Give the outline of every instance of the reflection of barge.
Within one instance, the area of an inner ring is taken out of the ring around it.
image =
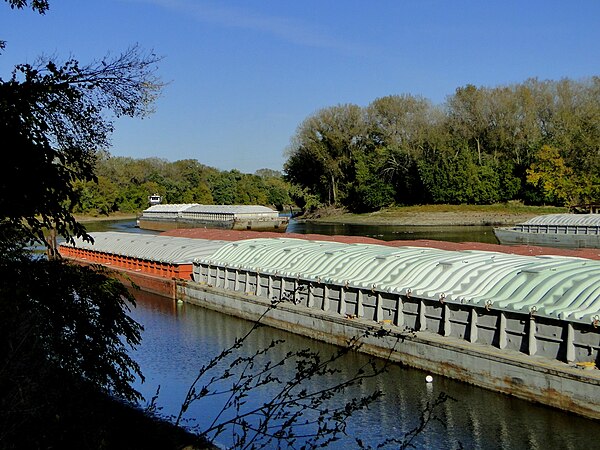
[[[494,232],[500,244],[517,245],[533,245],[572,248],[600,248],[600,214],[550,214],[536,217],[512,227],[495,228]]]
[[[140,228],[149,230],[164,231],[176,228],[217,228],[239,230],[276,231],[285,231],[288,223],[288,218],[279,216],[278,212],[264,206],[256,205],[212,205],[190,204],[162,204],[152,206],[145,210],[137,221]]]
[[[600,418],[600,372],[595,367],[600,361],[600,262],[581,258],[524,256],[482,251],[450,251],[417,247],[400,247],[276,238],[242,240],[234,242],[114,233],[93,233],[95,243],[61,244],[61,254],[81,261],[102,263],[126,272],[141,288],[158,291],[158,279],[171,286],[169,294],[175,298],[248,319],[257,319],[277,300],[283,301],[262,319],[267,324],[328,342],[341,343],[366,331],[385,331],[384,337],[376,338],[376,332],[365,338],[364,351],[500,392],[564,409],[589,417]]]

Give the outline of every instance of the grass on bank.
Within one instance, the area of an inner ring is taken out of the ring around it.
[[[528,206],[516,201],[498,204],[488,205],[425,205],[390,207],[375,212],[358,214],[346,212],[345,210],[333,208],[324,208],[303,217],[307,220],[329,223],[337,223],[375,225],[474,225],[487,224],[491,225],[517,223],[538,215],[568,212],[568,208],[548,206]]]

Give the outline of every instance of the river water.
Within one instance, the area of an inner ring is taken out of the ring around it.
[[[420,227],[408,226],[376,225],[328,224],[321,223],[299,222],[292,220],[286,232],[306,234],[312,233],[316,234],[333,235],[366,236],[387,241],[396,240],[406,240],[429,239],[453,242],[476,242],[497,244],[498,242],[493,232],[493,227],[489,226],[424,226]]]
[[[434,376],[433,384],[425,382],[428,373],[395,365],[376,379],[367,380],[358,390],[347,394],[347,399],[379,390],[385,395],[365,412],[356,413],[348,423],[348,432],[373,446],[387,438],[400,437],[418,424],[421,411],[442,392],[452,397],[435,410],[439,421],[433,421],[413,444],[419,449],[566,449],[599,448],[600,423],[440,377]],[[176,416],[186,392],[201,366],[223,349],[228,347],[252,326],[249,322],[192,305],[175,302],[163,297],[137,292],[138,306],[132,312],[133,317],[145,327],[142,343],[133,354],[147,380],[136,385],[146,399],[152,398],[160,385],[157,402],[161,415]],[[263,327],[254,332],[242,351],[243,357],[265,347],[274,339],[285,340],[284,344],[269,353],[274,361],[288,351],[308,348],[328,357],[336,348],[320,342],[267,327]],[[220,402],[213,400],[193,404],[186,413],[187,425],[205,428],[220,410]],[[105,230],[139,232],[133,222],[91,223],[88,231]],[[365,363],[368,357],[360,354],[350,354],[343,360],[341,377],[349,377],[353,369]],[[486,242],[487,230],[474,231],[474,227],[453,227],[465,230],[452,230],[452,236],[469,235],[464,241]],[[259,404],[269,400],[276,391],[268,388],[251,393],[250,403]],[[328,234],[349,234],[347,226],[341,233],[335,225],[329,233],[306,226],[304,232]],[[356,448],[354,438],[348,437],[328,448]],[[415,239],[415,234],[428,239],[440,239],[439,235],[427,234],[430,229],[412,233],[408,239]],[[373,236],[384,234],[379,227],[362,227],[361,232]],[[222,435],[218,442],[225,446],[231,445],[230,435]],[[391,230],[382,230],[393,239],[399,239],[399,234]],[[283,370],[282,377],[293,377],[294,369]]]

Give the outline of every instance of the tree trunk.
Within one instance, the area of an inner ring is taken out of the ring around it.
[[[58,252],[57,237],[57,233],[55,227],[49,230],[49,234],[45,237],[47,258],[50,260],[59,258],[60,254]]]
[[[331,189],[333,200],[333,205],[335,205],[337,204],[337,200],[336,183],[334,175],[332,173],[331,178]],[[330,204],[332,204],[331,201],[331,197],[330,200]]]

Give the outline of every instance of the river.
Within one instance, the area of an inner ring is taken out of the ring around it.
[[[376,379],[369,380],[348,398],[378,390],[383,391],[384,397],[365,411],[356,413],[348,423],[348,432],[372,445],[391,437],[399,437],[417,425],[421,411],[442,392],[452,397],[440,406],[436,412],[440,420],[431,423],[414,443],[417,449],[567,449],[598,448],[597,438],[600,434],[600,423],[440,377],[435,376],[432,384],[424,381],[428,373],[395,365]],[[252,325],[248,322],[195,306],[176,302],[159,296],[137,292],[138,305],[131,315],[145,327],[141,346],[133,354],[147,380],[136,386],[147,399],[152,398],[160,385],[157,403],[163,416],[176,415],[187,391],[199,368],[223,349],[229,346]],[[320,342],[263,326],[254,333],[241,354],[246,356],[275,339],[283,339],[286,343],[272,351],[273,360],[287,351],[308,348],[329,356],[336,348]],[[185,416],[190,426],[205,427],[220,408],[216,401],[193,404]],[[105,230],[139,232],[132,222],[121,222],[88,224],[89,231]],[[341,376],[349,376],[352,369],[366,362],[367,356],[352,353],[343,361]],[[275,391],[267,389],[252,392],[250,403],[266,402]],[[355,448],[355,441],[349,437],[328,448]],[[382,234],[379,228],[361,227],[363,233]],[[463,227],[456,233],[473,235],[474,227]],[[232,443],[225,434],[218,442],[226,446]],[[417,231],[420,237],[441,238],[423,231]],[[289,369],[282,376],[292,376],[294,371]],[[400,238],[390,230],[393,239]],[[307,228],[305,232],[316,232]]]
[[[396,240],[406,240],[429,239],[456,242],[476,242],[497,244],[498,242],[493,232],[493,227],[489,226],[424,226],[420,227],[408,226],[378,225],[362,225],[327,223],[299,222],[292,220],[286,232],[306,234],[312,233],[316,234],[333,235],[365,236],[387,241]]]

